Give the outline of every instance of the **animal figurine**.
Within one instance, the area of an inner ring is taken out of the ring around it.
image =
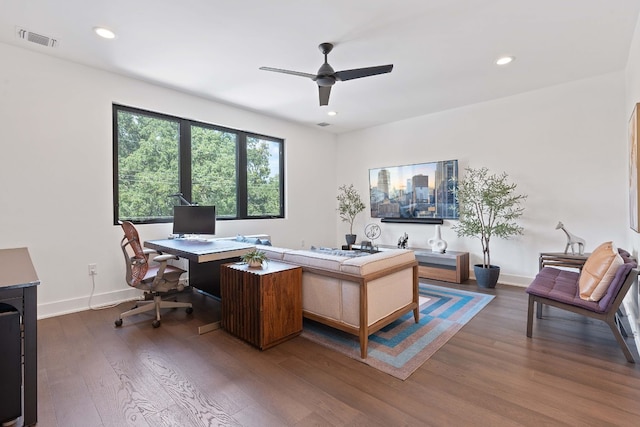
[[[405,232],[398,240],[398,248],[402,248],[403,249],[407,248],[408,240],[408,234]]]
[[[570,246],[572,255],[575,255],[575,245],[578,245],[578,255],[584,255],[584,247],[586,243],[584,239],[576,236],[566,230],[563,223],[559,222],[555,229],[560,229],[566,234],[567,238],[567,243],[565,247],[564,253],[567,254]]]

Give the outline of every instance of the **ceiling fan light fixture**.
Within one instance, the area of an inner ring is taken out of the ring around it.
[[[516,57],[512,56],[502,56],[496,60],[496,65],[500,65],[501,66],[506,65],[514,61]]]
[[[116,37],[114,32],[104,27],[94,27],[94,32],[99,36],[106,39],[113,39]]]

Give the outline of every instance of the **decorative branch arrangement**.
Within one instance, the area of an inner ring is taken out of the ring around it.
[[[365,205],[358,192],[354,187],[352,183],[349,186],[343,185],[338,188],[340,192],[337,197],[338,202],[338,210],[340,218],[344,222],[348,222],[350,226],[350,234],[353,235],[353,223],[356,216],[365,209]]]
[[[508,239],[509,237],[522,234],[523,228],[514,221],[522,215],[524,208],[521,204],[528,196],[515,193],[516,184],[508,182],[508,177],[507,173],[497,174],[490,174],[487,167],[477,169],[467,168],[465,176],[458,184],[457,196],[460,208],[460,220],[453,228],[459,236],[477,237],[481,240],[483,256],[483,268],[487,268],[491,265],[490,254],[490,241],[493,236]]]

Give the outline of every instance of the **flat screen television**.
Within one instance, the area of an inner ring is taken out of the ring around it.
[[[174,211],[173,234],[180,235],[214,235],[216,224],[216,210],[215,206],[191,206],[182,205],[178,206],[174,206]]]
[[[459,218],[458,203],[455,196],[457,188],[458,172],[458,160],[453,160],[369,169],[371,218],[425,219],[455,219]]]

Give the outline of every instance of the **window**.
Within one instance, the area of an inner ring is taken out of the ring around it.
[[[173,218],[173,206],[179,203],[179,198],[171,196],[180,193],[188,200],[199,205],[216,205],[218,219],[244,219],[284,217],[284,140],[226,128],[118,105],[113,105],[114,163],[113,173],[114,185],[114,225],[120,220],[127,220],[138,223],[171,222]]]

